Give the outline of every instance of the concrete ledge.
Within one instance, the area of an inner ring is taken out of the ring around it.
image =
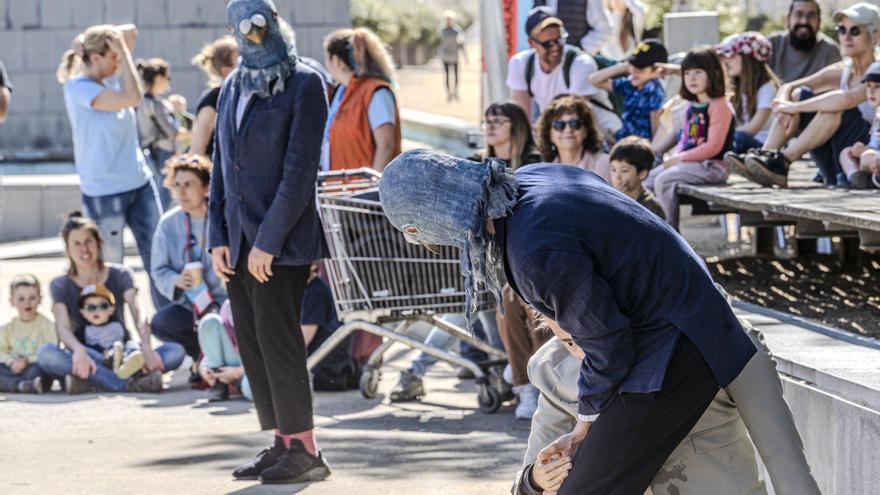
[[[401,109],[402,132],[405,139],[422,143],[457,156],[465,157],[474,154],[477,149],[469,147],[468,143],[475,140],[481,143],[482,137],[478,128],[467,122],[455,118],[447,117],[409,109]]]
[[[47,175],[8,175],[0,176],[0,242],[7,242],[56,236],[62,223],[71,210],[82,209],[78,175],[70,174],[49,174]]]

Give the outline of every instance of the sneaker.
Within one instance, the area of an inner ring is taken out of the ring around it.
[[[163,387],[162,374],[160,371],[154,371],[150,373],[131,380],[126,387],[126,392],[137,393],[157,393],[161,392]]]
[[[211,389],[208,395],[208,402],[220,402],[228,400],[230,396],[230,392],[229,385],[223,383],[218,380],[214,386]]]
[[[787,175],[791,163],[780,150],[770,151],[763,150],[758,153],[750,153],[746,159],[746,169],[742,175],[751,181],[763,186],[768,187],[775,185],[782,187],[787,187]]]
[[[475,377],[474,373],[469,369],[463,366],[459,366],[456,371],[456,375],[458,379],[463,380],[474,379]]]
[[[724,162],[730,172],[746,177],[747,170],[746,159],[749,153],[735,153],[731,151],[724,154]]]
[[[238,480],[256,480],[264,470],[274,465],[279,458],[286,452],[283,441],[280,437],[276,436],[274,445],[263,450],[253,459],[249,462],[238,467],[233,472],[233,477]]]
[[[530,384],[513,387],[519,399],[519,403],[515,410],[515,415],[517,419],[526,420],[531,420],[537,410],[539,394],[540,394],[537,388]]]
[[[400,375],[400,379],[398,383],[392,390],[390,394],[390,398],[391,402],[403,402],[419,400],[425,395],[422,378],[412,373],[409,369],[408,371],[402,371]]]
[[[86,381],[69,374],[65,376],[64,387],[69,395],[96,393],[100,392],[100,389]]]
[[[857,189],[861,190],[868,189],[872,188],[873,186],[870,173],[864,170],[860,170],[855,172],[849,176],[849,182],[852,189]]]
[[[124,347],[123,343],[119,341],[114,341],[111,349],[107,351],[107,354],[110,359],[110,368],[116,373],[121,366],[123,362],[125,356]]]
[[[33,379],[25,380],[18,383],[17,387],[18,393],[25,393],[42,394],[44,390],[42,377],[37,377]]]
[[[272,466],[262,471],[259,477],[259,481],[264,484],[293,484],[325,480],[331,474],[331,470],[320,451],[316,457],[308,453],[301,441],[292,438],[290,448],[285,451]]]
[[[876,188],[880,188],[880,175],[874,174],[871,178],[872,182]]]
[[[117,362],[116,354],[114,352],[114,368],[113,370],[118,377],[122,379],[128,379],[142,369],[144,365],[144,359],[141,351],[133,351]]]

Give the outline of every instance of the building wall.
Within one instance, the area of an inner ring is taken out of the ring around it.
[[[14,150],[71,148],[70,130],[65,113],[61,87],[56,81],[55,72],[63,53],[76,35],[90,25],[105,23],[135,23],[140,30],[134,57],[162,57],[170,62],[173,91],[187,97],[190,110],[194,110],[200,93],[204,90],[208,78],[189,62],[203,44],[227,33],[225,8],[226,0],[0,0],[0,60],[5,64],[15,88],[8,121],[0,126],[0,149]],[[321,46],[323,37],[333,29],[350,25],[349,0],[275,0],[280,15],[288,20],[296,31],[300,53],[322,60]]]

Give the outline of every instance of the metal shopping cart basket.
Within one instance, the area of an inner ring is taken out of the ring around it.
[[[510,387],[500,378],[507,358],[504,352],[473,336],[467,331],[440,318],[441,314],[464,312],[465,298],[457,248],[442,247],[438,255],[422,247],[408,243],[386,218],[379,201],[378,184],[381,174],[370,169],[363,168],[354,170],[323,172],[318,177],[318,206],[331,257],[325,261],[338,314],[343,324],[308,359],[308,368],[312,368],[353,332],[359,330],[383,337],[384,341],[369,358],[360,379],[360,390],[366,398],[375,398],[381,376],[380,365],[383,354],[395,341],[447,362],[466,368],[476,376],[479,410],[490,413],[497,411],[503,401],[511,398]],[[456,354],[429,346],[407,334],[409,327],[419,321],[429,322],[491,356],[489,362],[477,364]],[[490,295],[483,293],[477,296],[479,309],[489,309],[493,303]]]

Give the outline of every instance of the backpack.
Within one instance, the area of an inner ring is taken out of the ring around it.
[[[563,63],[563,75],[566,88],[570,87],[571,77],[570,70],[576,58],[586,52],[579,48],[569,45],[564,46]],[[607,111],[622,115],[623,109],[623,101],[621,97],[613,92],[609,92],[608,95],[613,108],[610,108],[601,102],[593,100],[591,104]],[[526,61],[525,76],[529,96],[534,97],[531,85],[535,73],[536,53],[532,52]],[[599,70],[615,65],[619,62],[597,54],[593,57]]]

